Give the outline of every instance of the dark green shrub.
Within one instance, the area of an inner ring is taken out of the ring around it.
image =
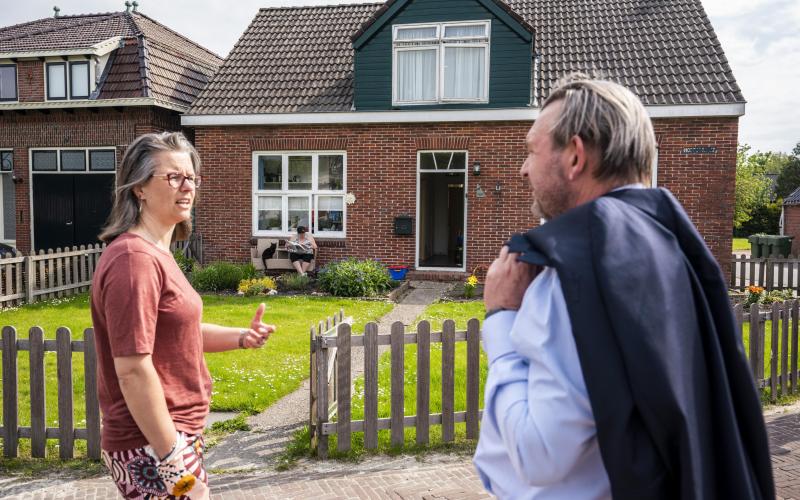
[[[237,290],[239,284],[241,280],[254,278],[257,272],[252,264],[248,264],[240,265],[222,262],[216,262],[194,271],[191,277],[191,283],[196,290],[206,292]]]
[[[197,268],[197,263],[195,259],[185,256],[182,250],[177,249],[173,252],[173,256],[178,266],[185,275],[192,272]]]
[[[280,284],[284,289],[294,291],[303,291],[309,288],[311,281],[309,276],[296,273],[285,273],[280,278]]]
[[[335,296],[350,297],[371,296],[385,292],[391,288],[391,281],[386,267],[378,262],[371,260],[365,260],[361,261],[352,258],[341,261],[329,263],[320,271],[318,276],[320,287]]]

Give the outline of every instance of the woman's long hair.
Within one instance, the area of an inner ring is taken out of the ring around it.
[[[140,220],[140,201],[134,192],[134,188],[145,183],[154,175],[157,164],[156,155],[166,152],[184,152],[190,155],[196,176],[200,174],[200,159],[196,150],[183,134],[178,132],[148,133],[139,137],[128,147],[123,157],[115,191],[112,209],[105,226],[99,236],[100,241],[111,243],[116,237],[134,227]],[[187,239],[192,231],[191,220],[186,220],[177,224],[172,237],[173,241]]]

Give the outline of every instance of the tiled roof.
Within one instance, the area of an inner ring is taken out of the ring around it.
[[[123,37],[124,46],[112,52],[97,94],[97,99],[111,99],[133,97],[151,97],[182,107],[188,107],[207,83],[222,62],[220,57],[141,13],[118,12],[114,13],[49,18],[0,29],[0,54],[11,52],[84,48],[115,37]]]
[[[800,204],[800,187],[795,190],[783,200],[783,205],[796,205]]]
[[[556,81],[570,71],[588,71],[616,80],[632,89],[648,105],[741,103],[744,99],[700,0],[505,0],[512,10],[534,28],[534,46],[541,58],[537,98],[546,98]],[[188,112],[192,115],[351,111],[353,98],[353,51],[351,37],[362,32],[385,4],[371,4],[261,9],[213,79]]]
[[[190,112],[199,114],[276,113],[328,111],[349,111],[352,104],[353,90],[353,52],[350,37],[377,10],[378,4],[362,4],[299,8],[261,9],[227,57],[231,61],[223,66],[202,94],[204,101]]]

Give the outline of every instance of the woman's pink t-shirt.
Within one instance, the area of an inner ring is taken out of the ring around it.
[[[143,446],[148,443],[136,424],[124,400],[114,366],[114,358],[150,353],[164,391],[168,410],[177,429],[190,434],[202,433],[209,408],[211,389],[211,379],[204,359],[201,329],[202,300],[186,279],[170,254],[137,235],[125,233],[115,239],[102,254],[92,282],[91,307],[98,361],[98,392],[103,415],[102,448],[108,451],[121,451]]]

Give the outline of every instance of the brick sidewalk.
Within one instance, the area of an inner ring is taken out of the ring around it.
[[[428,455],[421,462],[412,457],[371,457],[361,463],[302,461],[290,471],[259,470],[246,473],[212,475],[212,491],[215,498],[251,500],[262,499],[371,499],[375,498],[402,499],[468,499],[491,498],[484,492],[471,461],[471,457],[447,455]],[[800,407],[795,407],[789,412],[766,415],[771,445],[772,461],[778,500],[800,500]],[[54,479],[25,480],[12,478],[0,478],[0,497],[19,499],[117,499],[116,490],[107,477],[80,480],[66,480],[54,485]]]
[[[484,491],[469,457],[431,455],[421,462],[411,457],[375,457],[359,464],[348,463],[304,461],[290,471],[280,472],[266,470],[248,473],[211,475],[212,494],[216,498],[237,500],[276,499],[461,499],[474,499],[491,498]],[[118,499],[116,489],[108,478],[101,477],[53,484],[53,480],[39,480],[16,483],[0,479],[0,497],[19,499]]]

